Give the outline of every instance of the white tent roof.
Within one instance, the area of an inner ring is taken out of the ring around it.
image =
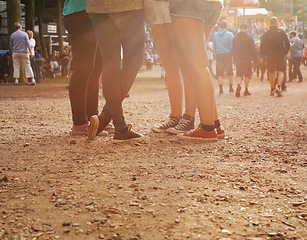
[[[256,16],[257,14],[261,14],[266,16],[268,15],[268,11],[264,8],[246,8],[245,11],[245,15],[248,16]],[[238,16],[244,15],[244,11],[243,8],[239,8],[237,12],[238,12]]]

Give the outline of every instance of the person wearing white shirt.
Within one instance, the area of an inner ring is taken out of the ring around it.
[[[36,42],[34,38],[33,37],[33,32],[31,30],[27,30],[26,33],[28,34],[29,40],[29,46],[30,44],[29,49],[30,51],[29,56],[35,56],[35,53],[34,49],[36,45]],[[30,58],[30,62],[32,70],[33,70],[34,77],[36,80],[35,63],[35,57],[31,57],[33,58]],[[34,84],[36,83],[32,83],[32,82],[31,78],[28,78],[28,84]]]

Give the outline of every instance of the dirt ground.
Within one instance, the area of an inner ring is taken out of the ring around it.
[[[51,83],[47,80],[35,86],[0,84],[0,114],[1,118],[0,133],[0,239],[28,240],[55,239],[109,239],[113,240],[190,239],[217,239],[221,240],[238,239],[260,240],[265,239],[307,239],[307,68],[303,67],[305,78],[303,83],[288,83],[282,98],[269,97],[269,85],[267,81],[261,82],[254,76],[250,88],[251,96],[237,98],[232,94],[216,95],[220,118],[228,137],[215,143],[192,142],[179,140],[176,136],[153,133],[149,128],[160,123],[169,116],[168,96],[164,81],[159,78],[159,69],[152,71],[141,70],[128,98],[124,102],[126,120],[134,125],[133,129],[144,134],[146,139],[139,143],[112,144],[112,135],[91,141],[84,137],[74,137],[69,134],[72,125],[67,83]],[[105,102],[101,97],[100,107]]]

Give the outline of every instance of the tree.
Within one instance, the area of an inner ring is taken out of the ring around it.
[[[20,1],[18,0],[10,0],[6,2],[7,6],[8,31],[9,35],[10,36],[15,30],[14,24],[17,22],[21,23],[21,8]],[[12,53],[9,54],[11,54],[10,61],[10,65],[9,82],[13,82],[13,70]],[[22,70],[21,73],[19,80],[22,82],[26,81],[25,80],[25,76]]]
[[[34,21],[35,13],[34,0],[25,0],[25,24],[26,30],[30,30],[34,32]]]
[[[45,1],[43,0],[36,0],[37,12],[38,16],[39,34],[40,43],[42,52],[42,56],[45,58],[49,57],[48,56],[48,54],[45,41],[44,38],[44,33],[43,24],[42,20],[44,11]]]
[[[62,25],[62,0],[57,0],[57,30],[59,45],[59,52],[61,56],[63,53],[63,42]]]

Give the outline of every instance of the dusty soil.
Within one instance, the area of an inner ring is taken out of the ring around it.
[[[91,141],[84,137],[74,137],[70,135],[71,113],[66,83],[50,83],[46,81],[35,86],[0,85],[1,144],[0,149],[0,239],[110,239],[114,240],[186,239],[306,239],[307,219],[307,81],[300,83],[288,83],[288,89],[282,98],[269,97],[269,85],[267,81],[261,82],[253,76],[250,88],[251,96],[237,98],[232,94],[217,95],[217,103],[221,121],[227,132],[227,137],[215,143],[183,142],[175,136],[154,133],[149,129],[168,117],[169,111],[167,91],[163,80],[159,80],[159,70],[149,72],[141,70],[129,97],[124,102],[126,120],[134,124],[134,129],[145,134],[146,139],[141,143],[112,144],[111,135]],[[305,67],[303,75],[307,76],[307,71]]]

